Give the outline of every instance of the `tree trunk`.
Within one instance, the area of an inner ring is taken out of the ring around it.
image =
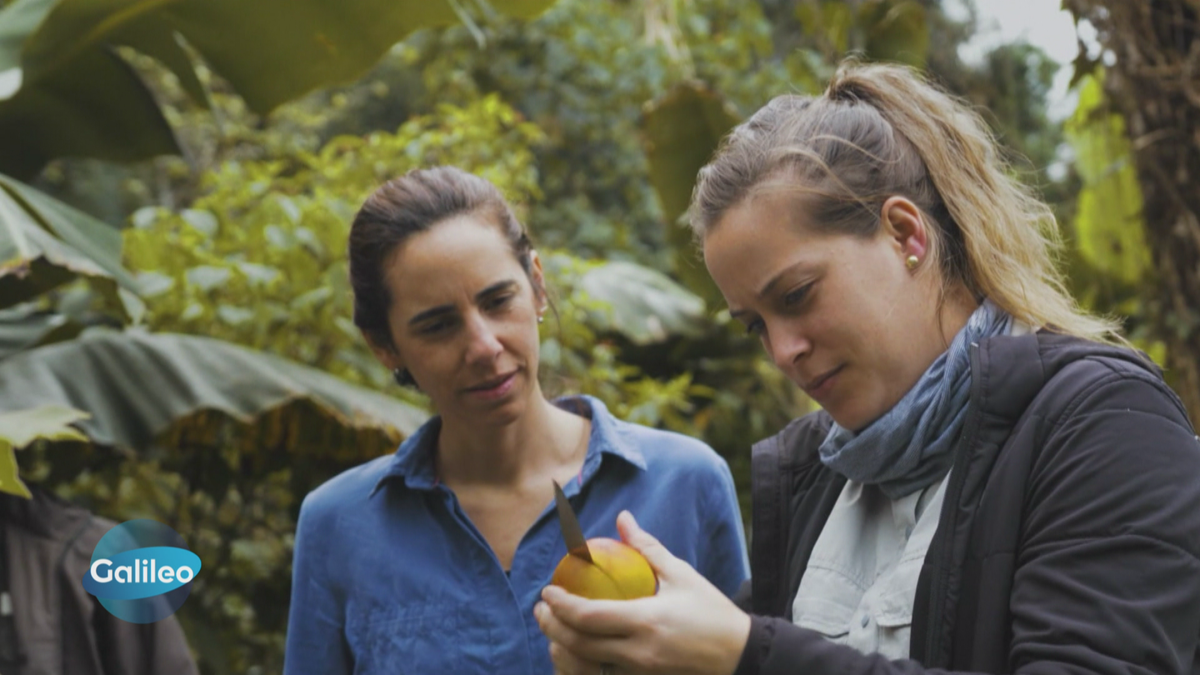
[[[1200,0],[1065,0],[1064,6],[1096,28],[1100,45],[1115,58],[1105,60],[1105,90],[1113,108],[1125,118],[1143,197],[1145,233],[1154,265],[1153,277],[1146,296],[1155,338],[1167,344],[1167,378],[1184,401],[1194,425],[1200,425],[1200,22]]]

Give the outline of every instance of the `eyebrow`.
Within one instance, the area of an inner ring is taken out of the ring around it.
[[[408,323],[409,326],[414,326],[420,323],[455,312],[455,306],[448,304],[434,307],[420,312],[412,317]],[[490,296],[515,288],[519,285],[515,280],[507,279],[495,283],[485,288],[474,296],[475,302],[481,302]]]
[[[806,265],[805,261],[799,261],[781,270],[765,283],[756,294],[759,299],[764,298],[785,275],[799,267],[802,267]],[[730,308],[730,317],[737,319],[752,312],[748,310],[735,310]]]

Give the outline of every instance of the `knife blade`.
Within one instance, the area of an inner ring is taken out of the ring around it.
[[[593,560],[581,527],[575,514],[561,487],[557,482],[552,480],[555,490],[555,499],[561,532],[569,553],[592,564]]]

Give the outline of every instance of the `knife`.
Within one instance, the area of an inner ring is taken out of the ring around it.
[[[555,490],[555,499],[561,531],[569,553],[590,563],[594,562],[577,517],[559,484],[552,480]]]

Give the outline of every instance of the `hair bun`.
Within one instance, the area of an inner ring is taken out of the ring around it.
[[[869,102],[872,98],[868,93],[867,83],[854,70],[841,66],[832,77],[825,93],[825,97],[830,101],[850,103],[861,102]]]

